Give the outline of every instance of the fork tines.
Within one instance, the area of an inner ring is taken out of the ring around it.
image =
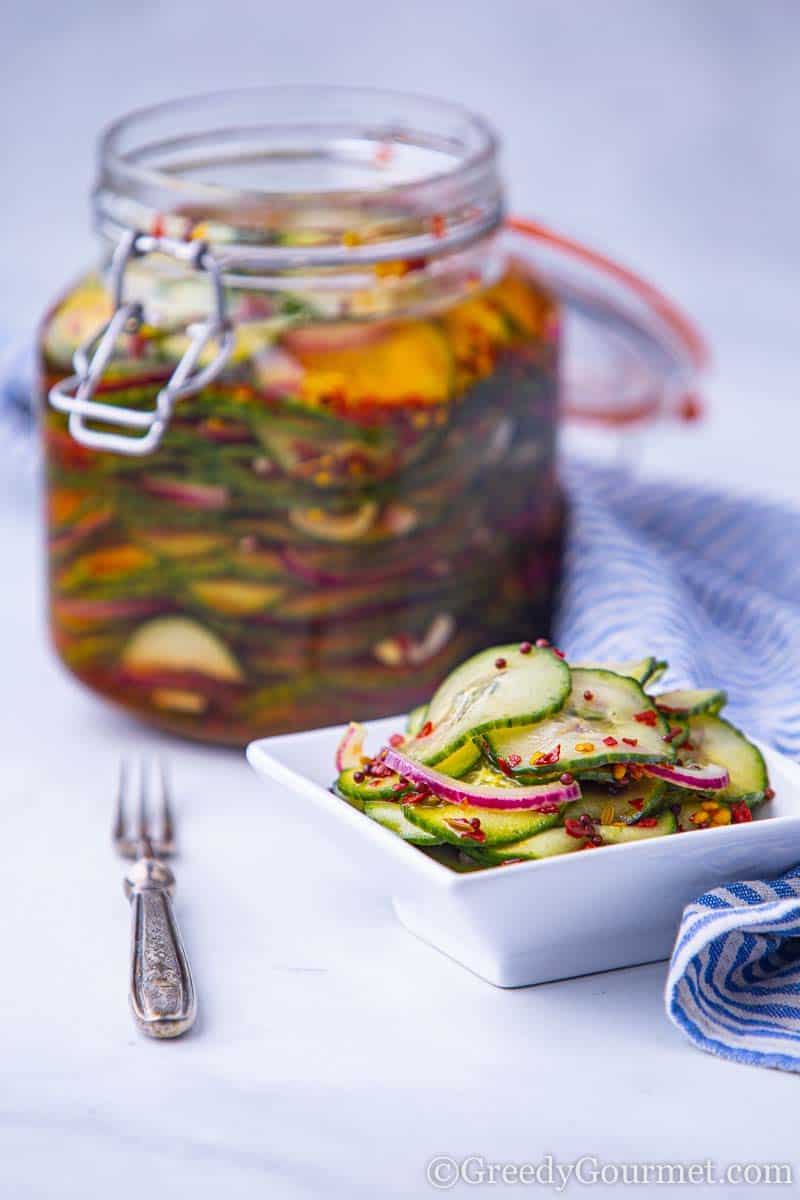
[[[149,805],[150,778],[155,772],[143,758],[139,767],[139,791],[137,813],[134,831],[129,830],[126,808],[131,790],[130,770],[124,759],[120,764],[116,808],[112,832],[112,839],[119,853],[126,857],[163,857],[174,852],[174,821],[166,769],[163,760],[158,759],[155,773],[158,781],[156,802],[159,810],[159,830],[157,834],[153,831],[148,811]]]

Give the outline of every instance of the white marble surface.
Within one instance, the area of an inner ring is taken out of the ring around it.
[[[595,1153],[607,1160],[786,1160],[796,1153],[796,1081],[788,1076],[723,1063],[691,1049],[662,1016],[663,964],[515,992],[497,992],[404,933],[383,899],[332,857],[313,828],[273,824],[268,791],[237,755],[164,742],[96,703],[59,670],[44,643],[36,504],[26,488],[0,499],[4,569],[0,603],[4,696],[0,1033],[0,1194],[16,1199],[134,1197],[148,1191],[197,1198],[425,1196],[424,1163],[437,1152],[515,1162]],[[796,147],[798,10],[780,3],[551,2],[393,6],[351,0],[307,10],[231,0],[223,8],[203,2],[59,5],[33,1],[12,13],[4,35],[2,83],[14,122],[3,143],[7,171],[0,250],[11,285],[0,295],[0,327],[22,338],[50,295],[86,258],[85,209],[93,132],[107,115],[166,95],[233,83],[310,78],[384,82],[463,98],[489,113],[506,133],[508,170],[516,205],[616,253],[664,284],[701,319],[716,346],[715,413],[702,432],[662,432],[641,450],[647,468],[710,477],[797,501]],[[194,1034],[176,1045],[151,1044],[135,1035],[126,1007],[127,909],[107,841],[112,783],[121,752],[168,750],[178,793],[182,838],[177,904],[197,976],[202,1016]]]

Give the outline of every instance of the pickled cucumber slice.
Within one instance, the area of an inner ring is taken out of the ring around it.
[[[469,660],[449,676],[432,700],[426,718],[433,728],[424,736],[419,735],[405,747],[405,753],[425,765],[435,765],[448,757],[474,736],[499,726],[509,726],[539,721],[560,709],[569,694],[570,674],[568,666],[549,649],[533,648],[525,654],[516,645],[495,647]]]
[[[339,514],[327,512],[318,507],[308,508],[294,508],[289,511],[289,518],[292,525],[301,532],[317,540],[336,542],[352,542],[360,539],[370,530],[378,514],[378,504],[374,501],[366,501],[349,513]]]
[[[203,580],[190,583],[189,591],[207,607],[218,613],[228,616],[242,616],[253,615],[273,607],[278,599],[283,595],[285,588],[231,578]]]
[[[722,801],[699,798],[692,800],[686,800],[681,803],[679,789],[674,789],[671,794],[672,798],[676,799],[679,805],[677,817],[678,827],[681,831],[691,831],[697,829],[723,827],[733,823],[732,806]]]
[[[656,707],[670,719],[676,718],[683,719],[704,713],[717,715],[727,702],[727,695],[723,690],[711,689],[676,689],[651,696]]]
[[[213,633],[197,622],[185,617],[171,616],[156,618],[137,629],[124,648],[121,657],[122,666],[133,674],[147,674],[159,671],[182,672],[204,675],[221,682],[240,683],[244,677],[241,668],[225,644]]]
[[[404,840],[416,845],[441,845],[441,841],[435,834],[427,832],[407,819],[400,803],[383,800],[371,800],[364,803],[363,810],[370,818],[393,832]]]
[[[550,828],[519,841],[498,846],[482,846],[462,844],[461,849],[476,861],[488,866],[516,860],[534,860],[566,854],[581,850],[586,846],[588,839],[571,836],[562,826]]]
[[[678,760],[684,765],[692,763],[700,765],[712,763],[727,769],[730,779],[728,786],[714,795],[714,799],[731,802],[744,801],[751,807],[763,801],[769,783],[766,765],[761,752],[734,726],[722,718],[708,714],[689,717],[689,744],[678,749]]]
[[[607,763],[674,761],[675,748],[663,739],[669,730],[666,720],[657,712],[639,684],[632,678],[601,669],[573,669],[570,697],[561,711],[535,724],[490,730],[482,740],[491,759],[498,764],[501,758],[519,781],[532,782],[566,771],[579,774],[583,770],[593,770]]]
[[[654,825],[628,824],[598,825],[597,829],[605,844],[611,845],[650,839],[675,833],[677,829],[677,823],[675,815],[670,811],[664,811],[656,818]]]
[[[410,736],[416,736],[426,720],[427,705],[423,703],[409,712],[406,723],[406,733]]]
[[[525,838],[557,825],[560,819],[560,812],[544,813],[533,810],[518,810],[511,812],[484,809],[466,805],[442,804],[436,805],[403,805],[403,813],[412,824],[443,841],[464,848],[475,846],[498,846]],[[478,842],[469,829],[470,822],[480,822],[475,832],[482,834],[485,840]]]
[[[664,660],[658,660],[652,655],[639,660],[632,660],[604,663],[606,664],[588,663],[570,664],[576,669],[604,670],[632,678],[641,684],[652,683],[663,674],[668,665]]]
[[[642,818],[656,814],[666,804],[670,789],[664,781],[646,777],[639,781],[631,783],[615,793],[595,784],[581,782],[581,799],[572,803],[564,812],[564,819],[587,813],[596,821],[607,824],[619,823],[634,824]]]
[[[446,759],[437,764],[437,768],[441,773],[451,777],[461,779],[479,763],[481,758],[480,748],[473,741],[467,741]]]
[[[384,777],[372,777],[360,772],[354,767],[341,772],[337,778],[334,786],[337,792],[349,800],[358,802],[356,806],[362,808],[367,801],[390,801],[396,804],[402,794],[413,790],[410,785],[403,787],[400,776],[394,772]],[[359,781],[353,780],[355,774],[360,774],[364,777]]]
[[[462,845],[461,849],[471,857],[485,865],[492,865],[510,861],[543,859],[584,849],[589,839],[572,836],[560,825],[515,843],[500,846],[472,847]],[[676,818],[672,812],[665,812],[655,819],[655,824],[644,826],[617,824],[595,826],[597,833],[603,840],[603,845],[611,845],[642,841],[675,833],[677,829]]]
[[[140,536],[140,540],[150,549],[159,555],[171,559],[202,558],[225,548],[225,540],[218,536],[200,531],[187,530],[185,531],[150,531]]]

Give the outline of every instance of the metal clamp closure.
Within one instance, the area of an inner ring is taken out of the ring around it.
[[[113,308],[111,319],[80,346],[73,355],[74,374],[54,385],[49,392],[49,405],[69,416],[68,431],[76,441],[87,447],[138,456],[150,453],[158,447],[168,426],[176,401],[200,391],[219,374],[233,351],[234,335],[226,316],[224,286],[219,265],[204,242],[185,242],[131,231],[119,243],[113,255],[109,279]],[[145,317],[141,303],[124,299],[124,271],[131,260],[152,253],[165,254],[209,276],[212,289],[212,311],[207,320],[187,326],[189,344],[169,379],[158,392],[153,410],[137,410],[95,400],[94,396],[120,336],[138,333]],[[199,368],[198,363],[205,348],[215,340],[218,344],[217,354],[205,367]],[[133,431],[127,433],[89,427],[89,421]]]

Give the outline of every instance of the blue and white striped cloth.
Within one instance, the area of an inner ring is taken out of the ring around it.
[[[671,663],[664,684],[726,688],[731,698],[728,711],[733,721],[792,756],[800,754],[800,557],[791,552],[800,545],[800,513],[772,504],[693,487],[645,483],[618,470],[571,463],[565,473],[570,500],[570,525],[557,639],[573,661],[630,659],[655,654]],[[667,1011],[674,1022],[701,1048],[746,1062],[800,1071],[800,868],[775,882],[733,883],[702,896],[685,911],[668,978]],[[0,441],[14,439],[24,460],[32,461],[29,408],[30,360],[17,354],[12,372],[7,367],[0,397]]]
[[[572,516],[557,640],[573,660],[629,659],[652,653],[670,661],[666,684],[725,687],[731,699],[726,714],[748,731],[796,758],[800,751],[800,558],[791,551],[800,545],[800,514],[779,506],[692,487],[647,484],[619,472],[571,465],[567,472]],[[685,909],[668,974],[666,1004],[668,1017],[701,1049],[739,1061],[800,1072],[800,871],[799,867],[778,880],[738,882],[708,892]]]
[[[792,757],[800,756],[800,558],[800,510],[702,488],[662,483],[655,486],[618,470],[571,464],[566,473],[571,513],[564,586],[557,629],[558,643],[573,661],[623,660],[653,654],[670,662],[663,685],[725,688],[730,698],[725,716]]]
[[[776,880],[737,882],[707,892],[684,910],[680,931],[671,960],[666,987],[666,1007],[669,1018],[701,1049],[744,1063],[800,1072],[800,867]]]

